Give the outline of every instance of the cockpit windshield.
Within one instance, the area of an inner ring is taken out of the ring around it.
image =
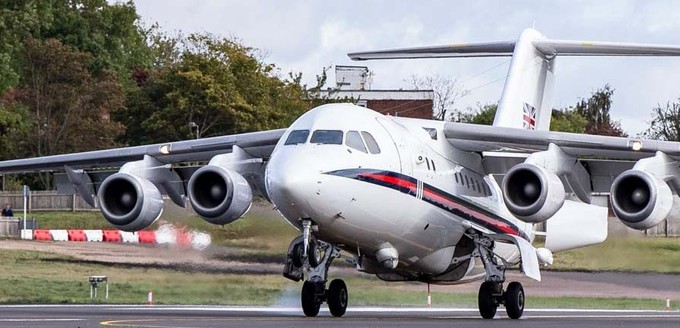
[[[339,130],[317,130],[313,132],[310,143],[315,144],[334,144],[341,145],[343,140],[343,132]]]
[[[284,144],[284,145],[288,145],[303,144],[306,142],[309,136],[310,131],[308,130],[293,130],[289,135]]]

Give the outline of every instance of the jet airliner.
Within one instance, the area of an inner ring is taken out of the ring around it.
[[[140,231],[158,219],[163,209],[163,194],[182,207],[188,201],[195,212],[213,224],[228,224],[245,215],[255,194],[269,200],[283,217],[302,232],[289,246],[283,276],[301,283],[301,305],[305,316],[316,316],[325,302],[333,316],[344,316],[348,302],[348,287],[342,279],[329,280],[328,269],[343,253],[349,256],[357,269],[386,281],[416,281],[432,284],[458,284],[481,281],[477,303],[481,317],[491,319],[502,305],[510,318],[517,319],[523,315],[525,296],[520,282],[506,282],[506,270],[517,266],[527,277],[541,281],[540,266],[551,264],[554,252],[603,242],[607,234],[607,204],[597,204],[594,194],[610,194],[611,209],[624,224],[636,229],[649,229],[670,215],[672,207],[677,207],[680,172],[675,158],[680,156],[680,143],[554,132],[548,131],[556,57],[562,56],[680,56],[679,46],[552,40],[529,28],[515,41],[488,42],[355,53],[348,55],[355,60],[511,56],[510,67],[493,126],[487,126],[387,116],[353,104],[326,104],[308,111],[286,129],[0,162],[0,173],[54,171],[58,190],[67,193],[77,193],[92,205],[100,208],[105,219],[121,230]],[[546,222],[546,247],[533,247],[537,224]],[[209,163],[199,168],[179,164],[198,161]],[[119,167],[116,172],[101,169]]]

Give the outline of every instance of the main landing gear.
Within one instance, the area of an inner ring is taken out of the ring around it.
[[[503,283],[505,280],[505,271],[507,266],[504,260],[493,253],[494,241],[488,237],[476,233],[472,235],[476,246],[475,255],[481,258],[484,265],[486,273],[485,280],[480,287],[478,297],[478,304],[480,315],[485,319],[492,319],[495,315],[500,304],[504,305],[508,316],[512,319],[519,319],[523,313],[525,301],[524,291],[520,282],[513,282],[509,283],[506,290],[503,290]]]
[[[332,315],[339,318],[345,314],[348,302],[347,286],[342,279],[333,279],[326,290],[327,275],[329,267],[334,259],[340,257],[340,250],[331,244],[315,239],[311,234],[313,228],[311,220],[302,220],[303,235],[294,239],[289,246],[287,259],[283,274],[287,278],[296,281],[302,280],[306,277],[301,290],[301,303],[304,314],[309,317],[317,316],[322,303],[326,302]]]

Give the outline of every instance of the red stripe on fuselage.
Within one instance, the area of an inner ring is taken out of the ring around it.
[[[450,200],[444,197],[429,190],[424,190],[424,197],[431,199],[440,203],[448,207],[453,209],[457,209],[477,219],[485,222],[494,226],[504,233],[515,235],[519,235],[518,231],[507,225],[483,213],[481,213],[463,205]]]

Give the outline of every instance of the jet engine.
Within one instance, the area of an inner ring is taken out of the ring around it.
[[[514,166],[507,173],[502,183],[503,195],[504,201],[508,209],[513,215],[519,219],[529,223],[536,223],[545,221],[555,214],[563,205],[565,198],[565,191],[562,183],[558,176],[542,167],[534,164],[523,163]]]
[[[103,216],[113,225],[120,230],[129,231],[135,231],[143,229],[153,223],[161,214],[163,207],[163,202],[161,194],[157,187],[149,181],[140,177],[126,173],[117,173],[108,177],[102,182],[97,195]]]
[[[612,208],[618,218],[626,225],[634,229],[642,230],[654,227],[667,217],[670,212],[673,202],[673,195],[671,190],[667,183],[646,171],[631,169],[620,174],[613,182],[610,190]]]
[[[209,164],[196,171],[191,177],[188,183],[188,194],[192,206],[195,211],[207,221],[219,225],[228,224],[241,217],[248,211],[252,203],[252,191],[245,178],[238,173],[221,165]]]

